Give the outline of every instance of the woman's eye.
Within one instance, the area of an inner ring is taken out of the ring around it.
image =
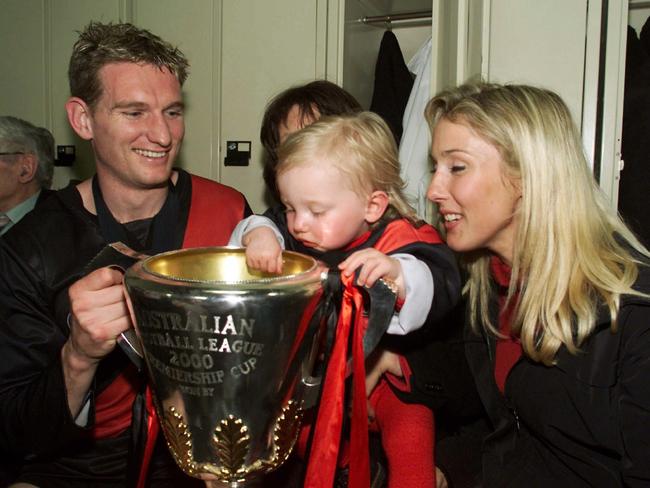
[[[453,173],[457,173],[461,172],[465,169],[465,165],[461,164],[454,164],[453,166],[452,164],[451,171]]]

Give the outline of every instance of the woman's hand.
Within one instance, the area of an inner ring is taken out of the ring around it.
[[[370,355],[366,361],[366,394],[368,398],[379,381],[382,375],[387,372],[399,377],[403,377],[399,355],[383,348],[376,348]],[[370,402],[367,403],[368,414],[369,420],[374,419],[375,414]]]
[[[448,488],[448,483],[444,474],[437,466],[436,469],[436,488]]]
[[[371,394],[382,375],[387,372],[399,377],[403,376],[399,355],[383,348],[378,348],[371,353],[366,362],[366,387],[367,397]]]

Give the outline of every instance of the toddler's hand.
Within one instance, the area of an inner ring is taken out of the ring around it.
[[[391,281],[398,287],[398,295],[400,299],[405,299],[405,289],[402,268],[398,260],[387,255],[373,248],[369,248],[354,252],[338,266],[344,275],[348,276],[355,272],[357,268],[361,267],[357,284],[360,286],[372,287],[378,279],[383,278]]]
[[[267,227],[256,227],[243,236],[242,243],[246,248],[246,263],[251,268],[271,273],[282,273],[282,249],[273,231]]]

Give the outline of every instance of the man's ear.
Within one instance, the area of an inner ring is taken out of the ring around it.
[[[367,204],[365,220],[370,224],[377,222],[384,214],[389,204],[389,198],[387,193],[383,191],[374,191],[369,197]]]
[[[33,180],[36,174],[38,166],[37,160],[35,155],[30,153],[22,155],[21,159],[19,163],[19,168],[18,179],[20,183],[28,183]]]
[[[73,129],[82,139],[89,140],[93,138],[92,119],[90,110],[86,103],[81,99],[77,97],[70,97],[66,103],[65,107],[70,125]]]

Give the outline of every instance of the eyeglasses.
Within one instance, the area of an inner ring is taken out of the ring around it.
[[[24,152],[0,152],[0,156],[5,156],[18,155],[22,155],[27,154]]]

